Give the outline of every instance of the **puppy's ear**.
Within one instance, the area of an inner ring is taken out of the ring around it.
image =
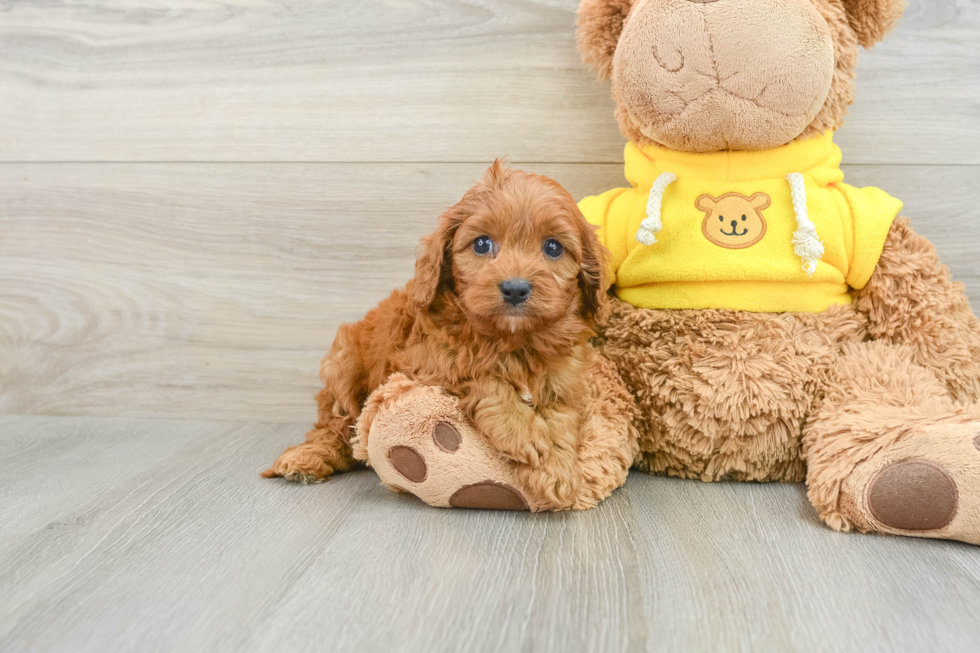
[[[584,319],[591,319],[600,324],[605,322],[609,315],[609,301],[607,291],[607,262],[608,253],[599,240],[595,228],[585,220],[579,211],[578,218],[582,248],[582,259],[580,271],[578,277],[581,296],[581,303],[580,314]]]
[[[905,0],[842,0],[851,27],[857,37],[859,44],[865,48],[869,48],[881,41],[884,37],[895,25],[907,6]]]
[[[436,231],[422,238],[418,247],[415,274],[413,279],[411,296],[414,306],[419,310],[427,310],[435,300],[441,285],[452,280],[451,257],[451,245],[456,232],[465,217],[461,202],[443,213],[440,217]]]
[[[583,61],[597,73],[600,79],[605,80],[611,77],[613,58],[625,21],[635,0],[582,0],[578,8],[577,33],[578,50]]]

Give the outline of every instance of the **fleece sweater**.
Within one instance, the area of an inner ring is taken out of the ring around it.
[[[856,188],[843,183],[840,151],[830,133],[762,152],[685,153],[655,146],[638,147],[632,141],[625,149],[625,175],[631,186],[581,200],[580,207],[610,253],[610,282],[619,298],[638,307],[657,309],[730,309],[758,312],[822,312],[834,304],[851,304],[851,291],[865,287],[876,266],[891,225],[902,208],[902,203],[878,188]]]

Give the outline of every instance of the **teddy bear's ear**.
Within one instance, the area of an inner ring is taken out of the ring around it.
[[[611,75],[613,58],[624,24],[634,0],[581,0],[578,11],[578,27],[577,31],[578,49],[583,61],[595,70],[601,79],[609,79]]]
[[[905,0],[842,0],[851,27],[856,34],[859,44],[868,49],[880,41],[895,25],[907,6]]]
[[[705,193],[697,198],[695,204],[698,209],[707,213],[710,213],[716,207],[718,200],[714,197]]]
[[[750,203],[754,209],[761,211],[769,207],[771,203],[770,198],[766,193],[754,193],[750,199]]]

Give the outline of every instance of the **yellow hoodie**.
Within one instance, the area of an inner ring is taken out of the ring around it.
[[[631,141],[625,149],[626,179],[633,185],[581,200],[580,207],[587,219],[599,228],[599,237],[611,254],[612,282],[620,299],[642,308],[667,309],[724,308],[760,312],[821,312],[834,304],[851,304],[850,289],[863,289],[874,271],[891,225],[903,204],[877,188],[855,188],[842,183],[841,154],[830,133],[763,152],[683,153],[655,146],[638,147]]]

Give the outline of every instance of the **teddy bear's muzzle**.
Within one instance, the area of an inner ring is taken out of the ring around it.
[[[833,41],[828,26],[809,0],[649,0],[636,5],[626,24],[613,62],[613,86],[622,107],[645,136],[660,144],[683,151],[706,152],[729,149],[764,150],[783,145],[803,133],[821,109],[829,93],[835,66]]]

